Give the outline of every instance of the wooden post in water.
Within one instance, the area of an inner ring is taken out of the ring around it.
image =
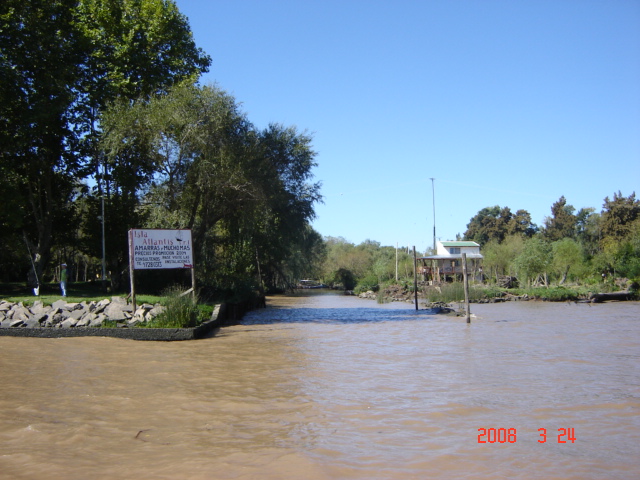
[[[135,281],[134,266],[132,261],[130,261],[130,271],[131,297],[133,313],[134,315],[137,309],[136,299],[135,286]]]
[[[470,323],[470,319],[469,296],[469,286],[467,270],[467,262],[466,253],[462,253],[463,280],[464,287],[465,305],[466,319],[467,323]]]
[[[415,246],[413,246],[414,268],[414,293],[415,305],[415,309],[418,310],[418,302],[417,281],[417,263]]]

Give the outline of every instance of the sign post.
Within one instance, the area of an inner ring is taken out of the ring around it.
[[[195,275],[193,257],[193,249],[191,233],[190,229],[171,230],[165,229],[130,229],[129,234],[129,252],[131,295],[134,314],[136,309],[135,284],[134,270],[151,269],[191,269],[192,285],[192,291],[195,298]]]

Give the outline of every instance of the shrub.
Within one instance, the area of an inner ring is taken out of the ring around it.
[[[350,270],[343,268],[339,268],[334,274],[332,283],[342,285],[345,290],[353,290],[356,284],[355,278],[353,274]]]
[[[540,287],[524,289],[516,289],[513,293],[521,295],[525,294],[532,298],[547,301],[574,301],[589,295],[589,289],[585,287],[579,288],[568,288],[559,286],[557,287],[549,287],[551,288]]]
[[[362,279],[357,283],[354,293],[359,294],[370,290],[376,292],[379,290],[378,279],[375,275],[369,275]]]
[[[164,293],[164,297],[161,303],[165,306],[165,310],[145,326],[151,328],[187,328],[194,327],[198,324],[201,317],[197,303],[190,294],[183,295],[180,287],[171,287]]]
[[[428,298],[430,302],[438,302],[449,303],[459,301],[464,301],[465,297],[464,292],[464,286],[462,282],[455,282],[443,285],[442,285],[438,291],[434,289],[434,290],[428,292]],[[483,290],[474,288],[469,288],[469,300],[471,301],[481,299],[484,295]]]
[[[383,291],[381,290],[377,292],[376,299],[376,300],[378,304],[383,304],[390,303],[391,300],[387,297],[385,296]]]

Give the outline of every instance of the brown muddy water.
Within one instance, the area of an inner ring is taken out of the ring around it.
[[[108,338],[45,339],[0,337],[0,479],[208,479],[635,479],[640,478],[640,303],[581,304],[528,302],[472,306],[473,322],[417,311],[407,304],[379,305],[372,301],[313,292],[295,298],[270,298],[270,308],[250,313],[241,325],[222,329],[215,338],[177,343],[150,343]]]

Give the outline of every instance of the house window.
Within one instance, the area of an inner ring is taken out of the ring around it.
[[[450,254],[461,254],[460,247],[450,247]]]

